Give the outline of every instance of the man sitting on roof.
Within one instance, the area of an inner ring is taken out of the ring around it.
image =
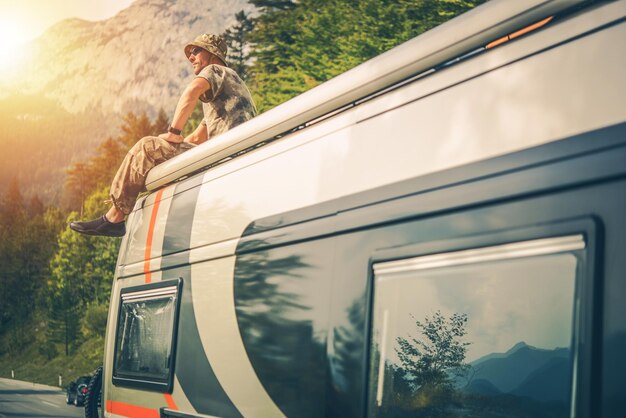
[[[196,76],[186,88],[179,100],[168,132],[155,137],[145,137],[140,140],[130,149],[113,180],[110,191],[112,205],[106,214],[95,220],[83,222],[71,222],[70,229],[88,235],[115,236],[124,236],[126,231],[124,218],[133,209],[137,196],[145,187],[145,180],[150,169],[159,164],[181,153],[250,119],[256,115],[256,109],[249,90],[235,71],[226,66],[225,60],[227,45],[222,37],[210,34],[202,34],[183,48]],[[184,139],[180,133],[199,99],[203,104],[204,118],[196,130]]]

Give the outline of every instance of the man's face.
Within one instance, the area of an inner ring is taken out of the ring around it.
[[[190,54],[188,59],[191,63],[193,67],[194,74],[198,75],[202,69],[209,65],[211,60],[211,54],[207,51],[201,48],[197,47],[193,47]]]

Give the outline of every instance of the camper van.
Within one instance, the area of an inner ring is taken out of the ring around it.
[[[356,418],[453,417],[617,417],[626,411],[626,29],[626,1],[530,0],[493,0],[415,38],[151,170],[147,183],[148,194],[138,201],[127,222],[114,277],[102,369],[92,381],[90,416],[167,418],[234,417]],[[93,401],[101,383],[101,409]]]

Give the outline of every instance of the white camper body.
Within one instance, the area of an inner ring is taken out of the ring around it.
[[[626,262],[619,255],[626,197],[626,85],[625,78],[626,2],[505,0],[489,2],[155,168],[148,177],[149,195],[138,202],[128,221],[117,264],[107,329],[103,378],[103,415],[107,417],[375,417],[428,416],[436,410],[452,416],[474,410],[520,417],[541,409],[545,416],[607,417],[623,409],[626,392],[617,382],[626,368],[619,354],[625,349],[623,320],[626,285],[615,269]],[[475,379],[414,383],[421,370],[407,371],[400,354],[410,328],[439,319],[466,318],[457,339],[468,343],[457,368],[474,370]],[[527,352],[546,359],[537,368],[503,382],[486,372],[496,357],[503,364]],[[536,394],[528,388],[534,375],[560,389],[554,395]],[[490,43],[542,20],[545,25],[496,47],[486,48]],[[441,397],[422,404],[415,400],[427,393]],[[547,363],[557,370],[548,380]]]

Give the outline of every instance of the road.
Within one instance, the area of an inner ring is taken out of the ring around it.
[[[25,382],[9,379],[0,378],[0,418],[51,418],[84,417],[84,409],[80,407],[65,404],[65,392],[59,388]]]

